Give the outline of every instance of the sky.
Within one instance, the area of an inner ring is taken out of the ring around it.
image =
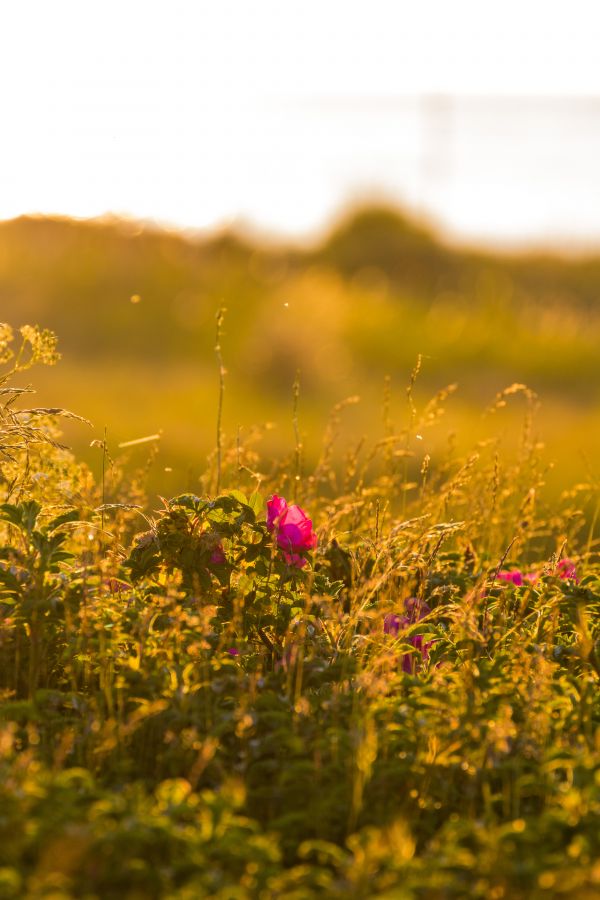
[[[402,0],[276,0],[153,0],[21,0],[0,6],[0,219],[37,212],[87,217],[115,213],[196,229],[244,221],[272,234],[303,235],[315,230],[344,204],[369,195],[386,195],[463,236],[486,239],[600,239],[600,176],[594,175],[600,146],[600,90],[595,3],[590,0],[485,0],[423,0],[407,3]]]

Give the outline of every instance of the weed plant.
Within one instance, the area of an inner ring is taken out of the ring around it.
[[[66,410],[31,407],[23,373],[31,364],[56,362],[56,341],[50,333],[25,327],[17,351],[11,328],[1,326],[0,353],[6,368],[0,390],[0,898],[310,898],[595,898],[600,896],[600,584],[596,527],[597,484],[578,485],[549,509],[543,501],[544,463],[535,428],[536,396],[521,384],[497,396],[492,408],[524,400],[523,426],[517,454],[504,458],[496,441],[482,443],[461,459],[453,446],[433,461],[421,448],[421,435],[436,424],[452,390],[443,390],[421,410],[413,399],[418,363],[407,387],[405,420],[398,426],[390,416],[389,384],[383,390],[383,438],[338,447],[339,428],[348,402],[334,408],[317,464],[308,471],[304,462],[301,383],[294,384],[294,445],[288,457],[266,464],[253,441],[229,440],[221,431],[198,490],[155,501],[145,497],[145,470],[132,475],[101,441],[102,477],[99,484],[62,444],[57,423]],[[312,518],[303,546],[282,515],[266,517],[272,495],[300,505]]]

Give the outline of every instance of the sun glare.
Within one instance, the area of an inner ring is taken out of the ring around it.
[[[300,235],[317,227],[341,205],[359,195],[383,192],[459,233],[493,238],[567,236],[563,220],[580,211],[575,237],[600,235],[600,212],[589,200],[600,142],[597,115],[582,125],[565,99],[600,89],[592,29],[582,27],[593,8],[581,0],[566,11],[537,4],[459,2],[455,4],[378,2],[367,13],[363,3],[334,0],[325,5],[309,2],[243,4],[234,2],[118,3],[113,0],[83,4],[61,1],[52,4],[25,2],[4,10],[0,62],[3,85],[0,218],[38,212],[84,217],[114,213],[196,228],[243,220],[267,230]],[[542,116],[514,106],[480,105],[478,119],[464,97],[545,95]],[[523,198],[523,183],[533,181],[533,197]],[[563,96],[558,114],[547,98]]]

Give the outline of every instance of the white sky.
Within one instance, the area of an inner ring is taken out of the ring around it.
[[[269,229],[298,234],[318,225],[351,195],[375,188],[432,213],[459,232],[504,238],[560,233],[559,223],[585,205],[585,185],[574,191],[571,183],[547,202],[543,185],[528,206],[525,173],[514,196],[506,193],[510,167],[487,197],[477,182],[465,182],[471,144],[453,118],[453,178],[425,180],[431,154],[438,169],[449,164],[435,144],[446,140],[444,113],[432,115],[401,99],[429,95],[600,96],[599,30],[596,0],[366,0],[143,0],[7,0],[0,4],[0,219],[35,211],[83,216],[115,212],[188,226],[208,226],[239,217]],[[600,235],[600,212],[594,214],[590,200],[577,233]],[[558,164],[561,172],[577,166],[578,154],[564,134],[566,150]],[[516,126],[512,138],[503,135],[504,147],[523,147],[523,132]],[[555,143],[552,128],[545,125],[536,142]],[[558,181],[551,173],[547,165],[548,184]]]

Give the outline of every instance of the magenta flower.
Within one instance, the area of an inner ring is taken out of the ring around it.
[[[578,583],[579,579],[577,576],[575,564],[569,558],[564,558],[559,563],[557,569],[557,574],[560,579],[565,580],[572,580]]]
[[[307,560],[303,557],[298,554],[294,553],[290,553],[286,551],[283,551],[283,555],[285,560],[288,565],[300,568],[305,567]]]
[[[285,499],[275,494],[267,502],[267,527],[269,531],[273,530],[277,521],[280,520],[288,509],[288,505]]]
[[[317,537],[313,530],[312,521],[300,507],[295,504],[288,505],[285,499],[274,494],[267,504],[267,527],[269,531],[275,532],[278,545],[284,553],[284,558],[288,564],[300,568],[307,562],[301,554],[315,548],[317,544]]]
[[[386,615],[384,621],[384,633],[396,636],[401,632],[430,613],[430,608],[426,602],[417,598],[408,598],[405,602],[405,615],[400,615],[393,613]],[[422,662],[426,662],[429,656],[429,650],[434,641],[423,642],[423,635],[414,635],[408,638],[408,643],[412,645],[420,654]],[[418,661],[418,655],[410,654],[403,654],[402,661],[402,670],[410,674],[414,674]]]
[[[237,648],[233,647],[228,649],[227,652],[230,656],[235,657],[239,656],[239,651]]]
[[[519,570],[513,570],[509,571],[505,570],[497,573],[497,579],[509,582],[517,586],[522,586],[524,578],[523,573]],[[529,576],[524,576],[527,578]]]
[[[210,556],[210,563],[216,565],[220,565],[226,562],[226,558],[221,544],[218,544],[213,550]]]
[[[399,632],[401,628],[404,629],[410,624],[408,618],[405,616],[400,616],[391,612],[384,617],[384,633],[396,636]]]
[[[538,581],[540,577],[539,573],[533,572],[524,573],[517,569],[511,571],[506,570],[498,572],[497,579],[511,583],[517,586],[522,586],[526,581],[534,584]],[[575,565],[572,560],[565,558],[559,562],[556,571],[556,576],[563,580],[573,580],[578,583]]]

